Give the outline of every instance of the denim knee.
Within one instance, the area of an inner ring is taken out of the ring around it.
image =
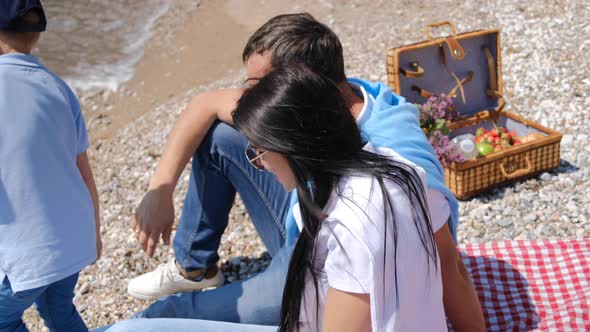
[[[227,124],[219,122],[210,130],[205,141],[203,146],[207,148],[210,155],[228,154],[243,153],[247,142],[244,136],[235,128]]]

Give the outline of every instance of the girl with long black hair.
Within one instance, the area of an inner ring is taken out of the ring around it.
[[[234,124],[250,142],[246,152],[254,167],[272,172],[287,191],[296,190],[300,201],[294,212],[302,230],[292,255],[283,295],[280,326],[280,331],[446,331],[439,263],[425,193],[425,172],[390,149],[376,148],[365,142],[357,124],[335,83],[302,65],[275,69],[243,94],[233,115]]]

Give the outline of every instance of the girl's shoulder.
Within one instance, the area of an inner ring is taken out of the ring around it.
[[[419,176],[424,177],[425,173],[424,169],[411,161],[404,157],[396,151],[388,147],[376,147],[370,142],[365,145],[363,149],[367,151],[387,157],[397,162],[403,163],[414,168],[418,172]]]
[[[334,212],[338,208],[345,210],[355,210],[354,205],[360,205],[361,209],[366,207],[372,203],[377,203],[383,201],[382,192],[376,177],[369,175],[363,175],[361,176],[345,176],[340,179],[336,187],[335,191],[327,205],[328,209],[326,210],[327,214]],[[399,163],[402,163],[414,169],[422,181],[425,186],[426,174],[424,170],[395,151],[390,148],[382,147],[376,147],[369,143],[364,147],[364,150],[386,157]],[[385,184],[387,191],[393,199],[397,198],[396,195],[399,194],[399,187],[390,181],[385,180]],[[358,203],[351,206],[349,205],[353,202]]]
[[[383,237],[383,220],[389,213],[389,209],[385,206],[387,199],[383,195],[387,193],[389,200],[394,207],[396,218],[411,218],[411,206],[407,195],[401,187],[389,180],[384,181],[384,191],[376,177],[368,175],[361,176],[350,176],[342,177],[337,185],[333,194],[324,211],[328,217],[324,220],[325,226],[333,228],[337,225],[355,234],[358,238],[372,242],[377,238]],[[406,164],[413,168],[421,179],[424,186],[426,185],[424,170],[411,162],[390,148],[376,148],[369,143],[364,149],[371,152],[386,156],[398,162]]]

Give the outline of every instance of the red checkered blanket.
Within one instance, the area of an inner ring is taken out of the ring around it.
[[[590,331],[590,239],[577,240],[513,241],[464,245],[459,247],[467,269],[471,275],[483,309],[489,331]]]

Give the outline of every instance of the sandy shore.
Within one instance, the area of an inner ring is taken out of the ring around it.
[[[173,9],[158,22],[154,36],[148,43],[143,60],[137,65],[135,77],[115,93],[103,93],[82,99],[92,142],[91,153],[102,205],[104,250],[102,259],[81,273],[75,301],[89,327],[96,327],[127,318],[149,303],[126,296],[127,280],[152,269],[173,256],[170,247],[161,248],[153,259],[146,258],[128,230],[128,222],[144,192],[174,121],[194,94],[205,90],[239,85],[244,78],[240,55],[247,36],[274,14],[306,10],[333,28],[344,45],[347,75],[386,82],[385,55],[389,48],[423,40],[423,24],[452,19],[460,32],[486,28],[502,28],[504,82],[523,115],[564,133],[561,167],[553,172],[479,196],[460,205],[459,239],[461,243],[513,239],[571,238],[590,236],[590,173],[586,166],[590,152],[588,136],[590,116],[590,41],[590,10],[587,5],[567,1],[522,3],[515,1],[482,4],[473,2],[458,3],[454,1],[416,2],[369,1],[365,0],[345,1],[330,0],[297,2],[257,0],[202,1],[197,8],[178,0]],[[237,199],[220,251],[224,272],[230,281],[244,278],[263,270],[269,260],[243,207]],[[188,174],[183,173],[175,198],[177,217],[181,208]],[[32,331],[44,330],[34,310],[28,310],[26,320]]]

